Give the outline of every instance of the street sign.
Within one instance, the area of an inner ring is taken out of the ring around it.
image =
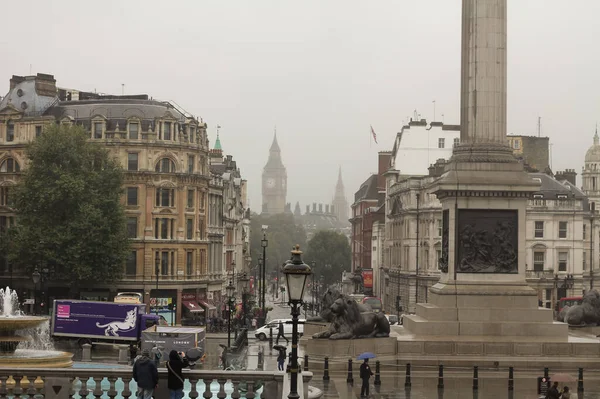
[[[550,386],[550,379],[545,377],[538,377],[538,392],[537,390],[538,395],[546,395]]]

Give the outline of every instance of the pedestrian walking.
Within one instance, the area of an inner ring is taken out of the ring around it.
[[[176,350],[172,350],[169,354],[169,359],[166,363],[168,374],[168,387],[170,394],[170,399],[182,399],[184,395],[183,390],[184,384],[184,380],[182,372],[183,368],[189,367],[189,362],[186,358],[183,352],[178,353]]]
[[[280,346],[278,349],[278,355],[277,359],[278,365],[278,370],[280,371],[284,371],[284,365],[286,357],[286,348]]]
[[[546,399],[560,399],[560,393],[558,389],[558,383],[556,380],[553,384],[553,386],[549,388],[548,393],[547,391]]]
[[[150,358],[150,352],[146,349],[143,350],[141,355],[135,362],[133,366],[133,378],[136,382],[138,387],[136,395],[138,399],[151,399],[155,390],[158,386],[158,373],[157,368],[153,361]]]
[[[560,398],[563,399],[570,399],[571,397],[570,391],[568,386],[565,386],[563,389],[562,394]]]
[[[162,354],[159,348],[158,348],[155,344],[151,350],[152,358],[152,359],[154,363],[157,368],[159,367]]]
[[[138,350],[137,346],[138,345],[130,344],[129,348],[130,358],[130,363],[132,366],[135,362],[137,356],[137,352]]]
[[[278,334],[276,339],[276,343],[277,345],[280,337],[286,340],[286,344],[289,343],[289,340],[285,337],[284,332],[284,326],[282,321],[280,319],[278,326]]]
[[[368,397],[369,395],[369,382],[370,378],[373,374],[368,363],[368,359],[364,359],[364,361],[362,365],[361,363],[360,370],[360,377],[362,381],[361,392],[361,398],[364,397]]]

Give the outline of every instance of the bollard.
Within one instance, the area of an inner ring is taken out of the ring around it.
[[[381,385],[380,372],[380,361],[376,361],[374,384],[376,386],[377,386]]]
[[[514,390],[514,369],[513,367],[509,367],[508,387],[509,392]]]
[[[438,389],[442,389],[444,388],[443,373],[443,365],[439,365],[438,383]]]
[[[549,371],[548,367],[545,367],[544,370],[544,378],[548,379],[549,377]]]
[[[578,392],[578,396],[582,396],[584,395],[579,395],[579,393],[583,393],[584,392],[583,375],[583,368],[579,368],[578,371],[578,384],[577,388]]]
[[[405,388],[410,388],[411,386],[411,365],[412,364],[408,363],[406,365],[406,371],[405,384]]]
[[[347,383],[352,384],[353,384],[352,366],[352,359],[349,359],[348,362],[348,370],[347,379]]]
[[[264,355],[262,351],[259,351],[258,354],[258,362],[257,369],[260,370],[264,370]]]
[[[323,381],[329,381],[330,379],[329,374],[329,370],[328,357],[325,357],[324,362],[324,368]]]
[[[304,371],[309,371],[308,355],[304,355]]]
[[[473,373],[473,389],[474,391],[478,390],[478,366],[474,366]]]
[[[269,329],[269,346],[271,350],[273,346],[273,329],[271,326]]]
[[[88,344],[84,344],[83,346],[82,344],[82,362],[91,362],[91,351],[92,345]]]

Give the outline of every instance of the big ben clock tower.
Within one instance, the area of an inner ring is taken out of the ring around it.
[[[282,162],[281,157],[281,152],[277,141],[276,132],[271,146],[268,160],[263,170],[262,179],[262,214],[275,214],[284,213],[286,203],[287,183],[287,175],[285,167]]]

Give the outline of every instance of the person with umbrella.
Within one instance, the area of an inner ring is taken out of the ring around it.
[[[278,350],[278,355],[277,360],[278,364],[278,368],[279,372],[284,370],[284,365],[286,356],[286,352],[287,348],[283,346],[279,345],[276,345],[272,347],[277,350]]]
[[[549,399],[560,399],[560,393],[558,389],[558,381],[554,381],[553,386],[548,390],[546,398]]]
[[[373,353],[369,352],[365,352],[358,356],[358,360],[364,360],[363,364],[361,364],[360,369],[360,377],[362,381],[361,392],[361,397],[369,397],[369,382],[370,378],[373,374],[368,363],[369,358],[377,357]]]

